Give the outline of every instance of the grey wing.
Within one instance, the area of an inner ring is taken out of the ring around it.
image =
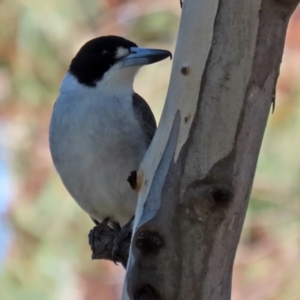
[[[133,98],[133,103],[132,103],[134,111],[139,121],[144,132],[147,144],[148,146],[151,142],[155,133],[157,127],[155,119],[153,114],[149,106],[145,100],[140,96],[136,93],[135,93],[132,98]]]

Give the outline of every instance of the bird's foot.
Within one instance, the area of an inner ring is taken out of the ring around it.
[[[89,234],[89,242],[92,252],[92,259],[106,259],[112,261],[115,263],[121,262],[125,269],[126,267],[128,258],[131,239],[132,232],[132,228],[134,217],[120,230],[116,229],[112,229],[108,224],[108,222],[104,222],[100,223],[91,230]]]
[[[121,262],[125,268],[126,268],[129,251],[130,244],[131,240],[134,217],[127,223],[127,224],[123,226],[118,235],[117,234],[114,243],[112,253],[112,255],[114,263],[119,262]],[[127,253],[126,260],[124,260],[124,252]]]
[[[102,223],[97,224],[90,232],[88,237],[89,239],[89,244],[91,248],[92,252],[92,259],[104,258],[106,257],[105,254],[106,251],[109,251],[110,240],[114,240],[117,234],[115,230],[108,226],[108,220],[105,219]],[[103,254],[105,257],[103,257],[102,258]]]

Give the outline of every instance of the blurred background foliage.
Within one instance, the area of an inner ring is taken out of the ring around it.
[[[60,83],[71,59],[84,42],[97,36],[111,34],[124,36],[143,46],[165,48],[173,52],[180,18],[179,1],[155,0],[151,1],[133,0],[67,0],[63,1],[13,0],[0,0],[0,254],[0,300],[55,300],[66,299],[79,300],[120,299],[124,272],[121,267],[108,262],[91,261],[87,235],[93,225],[89,218],[75,203],[66,192],[53,168],[48,148],[48,126],[52,107],[57,95]],[[295,300],[300,298],[300,137],[300,9],[293,15],[288,31],[280,78],[278,84],[275,113],[270,116],[263,144],[248,213],[238,251],[234,271],[233,300]],[[164,61],[141,70],[135,84],[136,91],[148,100],[158,120],[162,109],[167,89],[171,66],[170,61]]]

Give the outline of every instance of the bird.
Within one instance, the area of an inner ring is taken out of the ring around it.
[[[137,200],[137,191],[131,188],[127,181],[128,175],[137,170],[151,142],[157,127],[154,116],[147,102],[133,90],[134,79],[140,67],[160,61],[168,57],[173,58],[170,51],[158,49],[140,48],[134,43],[122,37],[109,35],[97,37],[84,44],[72,60],[61,84],[58,97],[54,105],[49,126],[49,142],[52,159],[55,167],[66,189],[79,205],[91,218],[96,224],[109,221],[112,226],[118,226],[122,227],[134,217]]]

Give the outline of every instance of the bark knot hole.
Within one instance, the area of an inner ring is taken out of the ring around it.
[[[216,204],[223,205],[224,205],[228,204],[231,200],[233,196],[233,194],[231,190],[229,188],[220,186],[217,186],[213,188],[211,192],[211,196],[212,196]]]
[[[158,293],[156,289],[151,286],[152,285],[147,284],[137,290],[134,295],[134,300],[149,300],[160,299],[159,293]]]
[[[136,238],[135,245],[140,252],[144,254],[148,254],[156,252],[163,246],[163,240],[159,233],[158,233],[154,231],[142,231],[138,233]]]
[[[189,219],[194,221],[198,221],[202,223],[207,221],[212,215],[221,214],[231,201],[233,197],[233,192],[231,186],[227,184],[211,182],[196,181],[191,184],[187,189],[184,195],[180,204],[184,210],[185,214]]]
[[[183,66],[181,69],[181,74],[185,76],[187,76],[190,72],[190,67],[188,66]]]

